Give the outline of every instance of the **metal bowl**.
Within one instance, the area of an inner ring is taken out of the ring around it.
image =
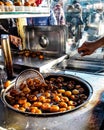
[[[11,90],[9,89],[12,89],[15,83],[14,83],[3,91],[2,92],[2,100],[5,105],[10,109],[18,113],[19,113],[30,116],[34,116],[38,117],[36,116],[44,117],[49,116],[53,116],[65,114],[76,110],[80,108],[86,104],[90,99],[93,93],[93,89],[91,85],[86,81],[81,78],[80,78],[76,76],[70,75],[56,74],[47,74],[49,75],[45,76],[45,80],[48,80],[50,78],[55,77],[53,78],[62,77],[66,79],[66,81],[73,80],[77,83],[81,85],[81,87],[82,85],[84,89],[87,96],[87,99],[81,104],[70,110],[67,110],[63,112],[58,112],[46,113],[38,114],[34,114],[30,112],[23,112],[14,108],[9,104],[8,103],[6,99],[6,97],[7,93]]]

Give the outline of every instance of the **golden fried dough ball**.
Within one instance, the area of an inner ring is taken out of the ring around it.
[[[40,60],[44,59],[44,55],[39,55],[39,57],[38,55],[39,59],[42,59]]]
[[[30,112],[34,114],[42,114],[42,111],[36,107],[30,107]]]
[[[79,99],[79,95],[71,95],[70,98],[71,99],[75,101],[77,101]]]
[[[27,110],[23,107],[19,107],[19,110],[23,112],[25,112]]]
[[[42,110],[49,110],[51,106],[49,103],[43,103],[41,107]]]
[[[77,90],[79,90],[79,93],[84,93],[85,90],[83,90],[85,89],[81,87]]]
[[[28,108],[32,105],[31,104],[30,102],[25,102],[22,106],[27,109],[30,109]]]
[[[18,6],[22,6],[22,3],[19,1],[13,3],[15,4],[13,5]]]
[[[59,102],[60,101],[60,97],[55,95],[53,98],[53,99],[55,102]]]
[[[37,112],[35,111],[39,108],[37,107],[35,107],[31,106],[29,109],[30,112],[35,113]]]
[[[31,91],[27,86],[22,89],[23,93],[27,94],[31,92]]]
[[[64,94],[65,96],[70,97],[72,94],[72,92],[70,91],[65,91]]]
[[[50,108],[50,112],[58,112],[59,110],[59,106],[55,105],[52,105]]]
[[[40,79],[36,78],[33,79],[34,83],[39,84],[41,83]]]
[[[19,95],[19,91],[15,89],[11,89],[10,91],[10,95],[14,97]]]
[[[34,84],[34,83],[33,79],[29,78],[26,80],[27,85],[29,86],[33,86]]]
[[[20,105],[18,104],[16,104],[12,106],[16,109],[19,109]]]
[[[20,105],[26,103],[27,101],[28,100],[24,97],[23,97],[19,99],[18,102]]]
[[[68,105],[71,106],[76,106],[77,104],[77,102],[70,100],[69,102],[68,100]]]
[[[38,96],[38,101],[41,102],[45,102],[45,98],[46,100],[45,96],[40,96],[39,98]]]
[[[79,90],[75,89],[74,90],[73,88],[72,93],[75,95],[79,94]]]
[[[68,109],[64,108],[61,108],[60,107],[59,112],[64,112]]]
[[[0,6],[3,5],[5,4],[1,1],[0,2]]]
[[[67,106],[67,103],[64,102],[60,102],[59,105],[60,106],[58,107],[67,108],[68,104]]]
[[[46,99],[45,98],[43,103],[51,103],[51,99],[49,98]]]
[[[75,88],[77,89],[81,88],[81,85],[76,85]]]
[[[68,105],[67,110],[71,110],[75,108],[75,106],[69,106]]]
[[[60,93],[64,93],[66,91],[63,89],[58,89],[59,94]]]
[[[21,83],[19,87],[20,91],[21,90],[27,86],[25,83]]]
[[[42,95],[46,97],[44,98],[48,98],[52,95],[48,92],[44,92]]]
[[[67,102],[69,101],[69,98],[64,96],[63,95],[60,99],[62,100],[60,101]]]
[[[80,94],[80,99],[85,100],[88,98],[87,95],[83,94]]]
[[[32,102],[37,100],[37,96],[33,95],[30,95],[26,98],[28,98],[28,100]]]
[[[34,102],[32,105],[32,106],[37,107],[41,107],[42,106],[42,102]]]
[[[42,111],[40,109],[36,109],[35,113],[38,114],[42,114]]]

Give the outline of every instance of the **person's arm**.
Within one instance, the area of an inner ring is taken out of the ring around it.
[[[14,24],[13,20],[1,19],[0,22],[0,35],[3,34],[8,34],[10,39],[10,42],[16,46],[17,48],[20,43],[21,45],[21,38],[15,35],[15,30],[13,30],[14,26]]]
[[[81,53],[82,56],[89,55],[93,53],[94,53],[95,50],[103,46],[104,44],[104,37],[102,37],[94,41],[87,41],[82,44],[81,47],[78,48],[78,52]]]

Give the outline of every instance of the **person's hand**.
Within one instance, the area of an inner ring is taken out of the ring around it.
[[[82,56],[89,55],[93,53],[94,53],[94,52],[98,47],[96,42],[84,42],[81,47],[78,48],[78,53],[82,54],[80,55]]]
[[[22,45],[21,41],[21,38],[16,36],[11,35],[9,36],[10,38],[11,43],[15,45],[17,48],[21,43]]]

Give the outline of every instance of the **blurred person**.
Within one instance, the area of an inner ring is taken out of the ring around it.
[[[21,38],[19,37],[16,25],[16,23],[15,19],[0,19],[0,35],[3,34],[8,34],[10,39],[10,41],[11,45],[10,43],[11,48],[16,49],[18,48],[19,44],[21,44]]]
[[[50,16],[44,17],[39,17],[27,18],[27,25],[41,26],[44,25],[42,26],[48,25],[46,26],[50,25],[48,26],[53,25],[57,25],[57,21],[55,16],[53,10],[50,11]]]
[[[90,55],[95,52],[95,50],[97,50],[99,48],[104,46],[104,36],[94,41],[86,41],[78,48],[78,52],[81,53],[81,57],[82,56]]]
[[[10,39],[10,43],[13,43],[9,45],[13,48],[16,48],[17,49],[19,45],[20,43],[21,45],[21,39],[18,34],[17,28],[16,19],[8,18],[6,19],[0,19],[0,37],[2,33],[3,34],[8,34]],[[13,2],[10,0],[2,0],[0,1],[4,4],[5,3],[10,3],[12,6]]]
[[[46,26],[50,25],[48,26],[53,25],[57,25],[57,21],[54,13],[51,7],[49,8],[51,8],[50,11],[50,16],[38,17],[33,17],[27,18],[27,25],[40,26],[45,26],[46,24]],[[31,4],[37,3],[35,2],[39,0],[30,0],[28,2]],[[42,1],[43,3],[45,2],[43,1]],[[41,2],[40,6],[42,4]]]
[[[63,7],[63,3],[62,2],[58,2],[53,8],[53,9],[57,22],[58,25],[65,25],[66,24],[65,15]]]

